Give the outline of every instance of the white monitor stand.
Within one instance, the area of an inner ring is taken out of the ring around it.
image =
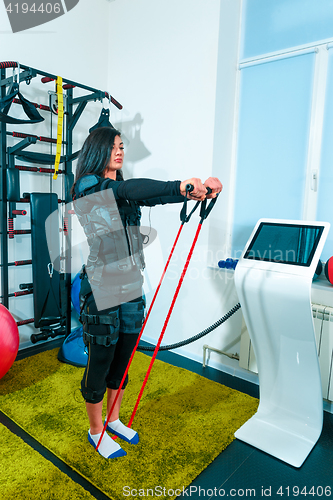
[[[244,317],[253,346],[258,367],[260,398],[258,412],[235,433],[235,437],[295,467],[300,467],[317,441],[322,431],[323,415],[323,404],[320,374],[315,339],[310,297],[312,279],[322,251],[329,229],[329,223],[270,219],[261,219],[257,224],[244,250],[235,270],[235,284]]]

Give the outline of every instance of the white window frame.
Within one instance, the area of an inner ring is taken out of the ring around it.
[[[239,55],[239,61],[237,69],[237,84],[235,106],[235,115],[232,163],[232,174],[230,180],[231,191],[229,201],[229,221],[227,233],[230,237],[227,247],[231,249],[233,227],[234,223],[234,213],[236,172],[238,160],[237,156],[238,140],[238,131],[240,111],[240,93],[241,73],[242,69],[250,66],[254,66],[277,60],[315,52],[315,59],[314,78],[311,107],[310,128],[307,156],[307,165],[306,182],[304,196],[304,203],[302,213],[303,220],[316,221],[318,193],[318,187],[320,176],[320,169],[322,145],[328,69],[329,57],[329,51],[333,46],[333,38],[331,38],[291,48],[241,60]]]

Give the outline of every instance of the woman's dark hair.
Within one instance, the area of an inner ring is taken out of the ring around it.
[[[74,183],[71,189],[71,194],[73,195],[76,182],[83,176],[89,174],[95,174],[102,177],[104,170],[108,163],[109,163],[114,142],[116,136],[121,136],[121,133],[117,129],[109,127],[101,127],[92,131],[86,139],[79,154]],[[117,180],[122,180],[122,176],[121,172],[117,172]]]

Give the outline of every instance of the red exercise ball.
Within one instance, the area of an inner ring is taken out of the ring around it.
[[[333,257],[330,257],[326,263],[324,269],[325,275],[328,281],[332,284],[333,284]]]
[[[10,313],[6,307],[0,304],[0,374],[0,379],[6,374],[11,367],[15,360],[18,351],[19,345],[19,337],[18,328],[16,323],[13,317]]]

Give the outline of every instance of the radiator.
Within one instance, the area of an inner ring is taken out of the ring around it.
[[[333,402],[333,308],[317,304],[312,304],[312,309],[315,333],[315,339],[318,355],[321,377],[323,398],[329,401]],[[248,333],[244,318],[242,324],[239,362],[239,366],[244,369],[257,373],[258,371],[254,352],[251,340]]]

